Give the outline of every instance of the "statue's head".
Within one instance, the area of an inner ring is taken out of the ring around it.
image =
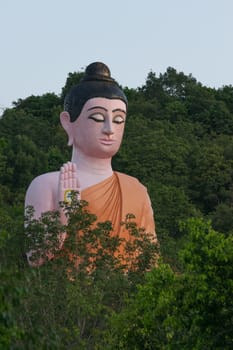
[[[81,112],[84,105],[88,100],[93,98],[100,97],[111,99],[119,99],[123,101],[127,105],[127,99],[124,93],[115,80],[111,76],[110,69],[103,63],[99,62],[95,62],[87,66],[84,76],[80,82],[76,85],[71,88],[67,94],[64,101],[64,110],[69,113],[70,117],[70,121],[73,122],[77,119]]]

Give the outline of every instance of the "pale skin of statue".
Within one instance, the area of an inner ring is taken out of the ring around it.
[[[66,200],[67,190],[73,190],[79,192],[81,198],[83,190],[104,180],[110,177],[113,173],[111,162],[113,157],[119,149],[123,138],[126,116],[126,105],[121,99],[111,99],[100,97],[96,97],[88,100],[84,105],[78,118],[73,122],[71,122],[69,112],[63,111],[60,115],[60,120],[62,125],[68,136],[68,145],[72,147],[72,156],[71,161],[63,165],[59,171],[47,173],[39,176],[32,181],[27,191],[25,201],[25,207],[32,205],[35,211],[34,216],[37,220],[43,212],[59,210],[62,224],[66,224],[66,217],[59,205],[59,202]],[[38,266],[43,264],[43,259],[32,263],[30,259],[32,252],[28,252],[27,255],[30,266]],[[66,233],[60,235],[60,249],[66,237]],[[49,259],[53,258],[52,254],[48,252]]]

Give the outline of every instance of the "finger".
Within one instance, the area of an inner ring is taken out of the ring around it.
[[[77,168],[76,163],[71,163],[72,165],[72,170],[73,172],[77,172]]]
[[[60,189],[63,189],[64,188],[64,184],[65,174],[64,167],[62,167],[60,168],[59,179],[59,185]]]

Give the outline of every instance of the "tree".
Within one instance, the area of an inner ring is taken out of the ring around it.
[[[173,67],[168,67],[166,72],[164,74],[160,74],[159,80],[162,86],[164,91],[170,96],[175,97],[182,100],[185,99],[187,91],[187,87],[189,88],[198,84],[195,78],[190,74],[187,76],[182,72],[177,73],[176,69],[172,68]]]
[[[211,140],[207,140],[204,142],[202,141],[194,150],[193,154],[191,154],[189,159],[190,169],[190,185],[189,194],[193,201],[201,210],[205,214],[212,212],[222,202],[227,201],[231,197],[232,175],[232,161],[230,158],[227,162],[224,153],[225,151],[223,145],[217,142],[211,142]]]
[[[62,101],[64,101],[64,99],[67,93],[70,89],[73,86],[79,83],[79,82],[82,78],[84,75],[84,71],[80,71],[82,72],[77,72],[69,73],[67,78],[66,81],[65,85],[62,89],[61,98]]]
[[[20,328],[24,331],[24,338],[19,345],[23,348],[37,349],[38,344],[49,349],[94,349],[106,327],[106,318],[114,310],[120,310],[123,306],[123,296],[133,292],[136,284],[143,281],[147,270],[154,264],[158,257],[158,246],[142,228],[137,228],[132,215],[128,215],[124,224],[126,229],[130,231],[131,241],[112,235],[112,226],[110,222],[98,223],[96,216],[88,212],[86,201],[77,202],[75,195],[71,204],[63,203],[69,222],[65,228],[59,224],[59,212],[44,212],[39,220],[33,219],[33,208],[29,208],[26,217],[26,230],[27,238],[26,251],[35,250],[34,257],[37,261],[39,255],[45,259],[46,263],[37,269],[25,269],[21,281],[27,292],[22,302],[15,311]],[[62,251],[57,251],[59,233],[65,230],[69,236],[65,241]],[[54,252],[55,257],[52,261],[48,261],[46,251]],[[23,309],[28,311],[23,313]]]
[[[121,312],[113,314],[109,321],[109,326],[104,343],[104,349],[132,349],[136,350],[147,349],[154,350],[158,349],[169,350],[177,349],[194,350],[212,349],[217,350],[223,349],[230,350],[233,344],[233,307],[232,294],[233,272],[233,239],[232,235],[228,237],[212,229],[210,223],[200,219],[191,219],[182,224],[181,228],[187,232],[189,239],[180,255],[184,270],[175,274],[168,265],[160,263],[157,268],[147,274],[146,283],[138,286],[137,293],[126,300],[126,305]]]
[[[181,254],[181,259],[184,265],[185,272],[182,281],[182,287],[178,295],[181,302],[177,309],[179,318],[181,322],[178,330],[181,336],[181,341],[187,344],[186,349],[190,349],[189,345],[196,349],[231,349],[233,344],[233,303],[232,298],[233,268],[233,235],[226,237],[222,234],[213,230],[210,223],[202,220],[189,219],[183,227],[190,234],[190,241]]]

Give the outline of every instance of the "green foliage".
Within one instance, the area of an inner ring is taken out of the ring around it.
[[[24,339],[24,331],[17,319],[16,314],[16,310],[26,292],[25,286],[21,284],[21,268],[24,264],[23,255],[23,243],[24,239],[23,226],[23,210],[19,207],[9,207],[4,205],[4,207],[0,207],[0,349],[18,349],[17,344]]]
[[[101,333],[106,327],[106,318],[111,312],[122,309],[123,296],[135,290],[135,283],[143,281],[146,271],[154,265],[158,254],[158,247],[143,229],[137,228],[132,215],[128,215],[125,223],[121,223],[129,231],[132,238],[131,242],[117,236],[112,235],[112,226],[110,222],[98,223],[95,216],[87,211],[87,203],[83,201],[79,202],[74,194],[71,204],[62,203],[69,222],[65,228],[59,224],[59,212],[44,212],[39,220],[33,219],[33,210],[29,206],[26,217],[26,234],[27,238],[26,251],[32,250],[33,254],[31,261],[38,261],[42,259],[46,263],[41,267],[31,271],[26,271],[24,283],[27,293],[20,307],[28,310],[24,316],[20,311],[18,321],[24,332],[26,342],[25,346],[30,345],[30,349],[36,349],[39,342],[47,348],[72,349],[92,349]],[[60,252],[58,237],[64,229],[68,235],[62,248]],[[49,262],[47,256],[48,251],[54,254],[55,258]],[[28,343],[31,334],[33,334],[33,343]]]
[[[119,313],[114,313],[109,321],[109,326],[106,336],[104,349],[154,349],[185,349],[189,350],[216,349],[231,349],[233,344],[232,332],[233,328],[233,306],[232,297],[233,275],[233,236],[226,237],[222,234],[214,231],[209,223],[199,219],[191,219],[181,225],[188,235],[188,241],[180,254],[183,267],[183,273],[174,273],[170,267],[162,263],[155,269],[148,273],[145,283],[137,287],[137,293],[129,298],[126,307]]]
[[[205,222],[201,220],[190,220],[184,225],[184,229],[189,231],[190,237],[190,241],[181,254],[181,258],[185,268],[185,273],[183,277],[183,290],[178,294],[182,301],[182,309],[183,315],[180,316],[182,324],[179,330],[182,335],[186,329],[186,334],[182,336],[182,341],[191,344],[197,349],[209,348],[210,349],[230,349],[233,344],[232,329],[233,331],[233,306],[232,297],[233,275],[233,236],[226,237],[222,234],[213,230],[209,222]]]
[[[213,212],[219,203],[228,201],[232,203],[231,195],[232,175],[232,159],[227,159],[224,146],[217,142],[205,141],[206,142],[201,142],[190,157],[189,161],[192,168],[192,173],[190,174],[192,187],[190,189],[191,196],[201,209],[203,213]]]
[[[79,83],[79,82],[82,78],[84,76],[84,72],[72,72],[74,73],[69,73],[67,78],[66,81],[65,85],[62,89],[61,98],[62,101],[64,101],[64,99],[67,93],[70,89],[73,86]]]
[[[155,269],[154,269],[147,275],[145,284],[138,286],[137,293],[126,301],[126,305],[122,312],[113,314],[109,321],[109,326],[104,339],[104,348],[109,350],[112,349],[118,350],[129,349],[154,349],[166,349],[170,336],[169,327],[166,327],[166,323],[168,307],[175,299],[173,289],[176,283],[174,274],[168,265],[161,264]]]
[[[215,212],[212,214],[211,219],[212,217],[212,222],[213,228],[220,232],[224,232],[226,235],[231,234],[233,233],[233,210],[232,206],[224,203],[220,203],[216,208]]]
[[[14,270],[15,271],[6,270],[1,268],[0,271],[0,349],[17,349],[18,342],[22,340],[24,336],[24,331],[19,325],[15,316],[15,309],[18,305],[24,293],[24,289],[19,286],[19,275],[18,271]]]
[[[21,111],[19,110],[23,110],[26,114],[31,114],[36,117],[47,118],[45,119],[50,118],[54,108],[62,104],[60,98],[53,93],[48,93],[41,96],[33,96],[28,97],[24,100],[20,99],[16,102],[13,103],[15,109]]]

